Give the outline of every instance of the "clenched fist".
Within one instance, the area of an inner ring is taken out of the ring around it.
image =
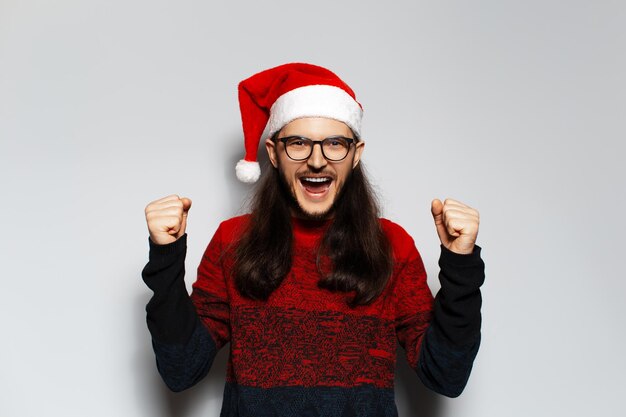
[[[151,241],[157,244],[162,245],[171,243],[175,241],[185,233],[188,212],[191,206],[191,200],[187,198],[181,198],[177,195],[171,195],[149,203],[145,209],[145,213]]]
[[[479,215],[478,211],[458,201],[450,199],[446,199],[443,203],[438,199],[434,199],[431,204],[431,210],[439,237],[442,244],[449,250],[459,254],[469,254],[473,252],[474,245],[477,237],[479,224]]]

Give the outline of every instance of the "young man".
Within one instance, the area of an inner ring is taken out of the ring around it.
[[[291,63],[265,70],[239,83],[239,95],[247,157],[238,163],[237,174],[242,181],[255,182],[261,173],[255,161],[260,138],[267,124],[269,132],[265,145],[272,166],[265,171],[249,213],[222,222],[204,252],[191,296],[185,290],[186,220],[192,201],[173,195],[151,202],[145,209],[149,232],[149,261],[142,272],[143,280],[155,293],[145,309],[158,369],[168,387],[177,392],[194,385],[208,373],[218,349],[230,342],[230,353],[221,416],[397,416],[393,387],[397,342],[405,349],[408,362],[428,388],[450,397],[458,397],[466,385],[480,343],[481,305],[480,287],[484,280],[484,265],[476,242],[479,220],[478,212],[458,201],[433,199],[431,210],[441,243],[440,274],[441,288],[434,299],[427,285],[424,265],[411,237],[398,225],[382,217],[359,162],[365,145],[360,133],[362,109],[351,89],[330,70],[309,64]]]

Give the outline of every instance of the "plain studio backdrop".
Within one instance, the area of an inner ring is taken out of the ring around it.
[[[0,145],[2,277],[0,283],[0,416],[219,416],[228,349],[221,350],[207,378],[183,394],[170,393],[158,375],[145,321],[145,305],[152,295],[139,276],[148,256],[148,235],[143,208],[150,202],[172,193],[191,198],[186,284],[190,290],[202,253],[220,221],[241,213],[250,187],[235,180],[234,165],[244,155],[236,83],[258,71],[287,62],[302,61],[329,67],[353,87],[364,108],[365,165],[384,205],[384,216],[398,222],[413,236],[425,262],[432,291],[437,292],[439,243],[429,210],[432,198],[456,198],[481,211],[479,239],[486,265],[481,346],[467,388],[459,398],[449,399],[426,391],[399,349],[395,394],[400,416],[623,416],[626,363],[624,245],[626,210],[624,152],[626,109],[626,5],[620,1],[405,1],[401,2],[329,1],[232,2],[143,0],[39,1],[0,0]]]

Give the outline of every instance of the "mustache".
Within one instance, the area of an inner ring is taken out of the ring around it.
[[[315,172],[315,171],[308,170],[304,172],[297,174],[297,178],[300,179],[304,177],[328,177],[334,180],[337,178],[336,173],[329,172],[325,171],[319,171]]]

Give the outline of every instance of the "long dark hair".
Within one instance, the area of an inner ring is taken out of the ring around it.
[[[348,292],[355,290],[354,297],[347,302],[351,308],[371,303],[383,290],[392,272],[393,266],[393,256],[390,244],[381,227],[379,219],[380,212],[378,203],[364,172],[361,161],[347,178],[333,207],[334,217],[321,240],[317,256],[317,267],[323,277],[318,283],[319,287],[334,291]],[[251,214],[247,228],[236,244],[233,273],[236,286],[242,295],[257,300],[266,300],[281,283],[291,269],[293,237],[291,222],[291,195],[277,168],[268,163],[251,201]],[[323,261],[324,256],[330,260],[330,270],[324,272]]]

